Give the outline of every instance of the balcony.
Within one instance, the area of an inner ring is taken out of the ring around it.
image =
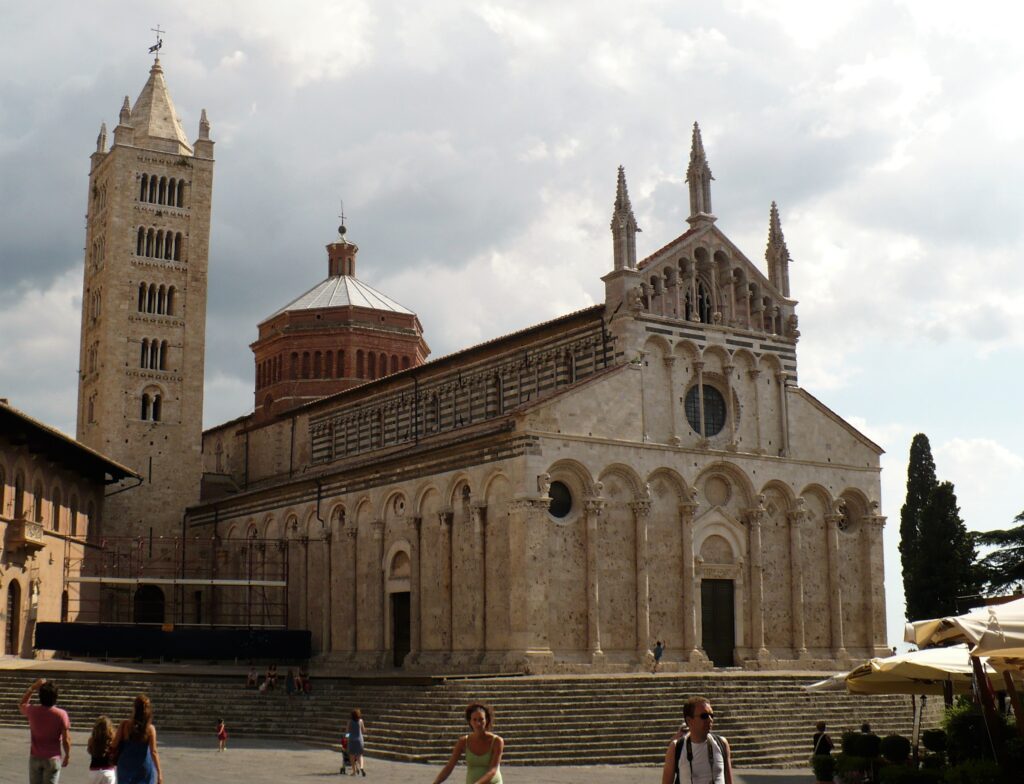
[[[13,551],[23,549],[29,552],[41,549],[45,546],[44,529],[43,524],[22,518],[7,520],[6,546]]]

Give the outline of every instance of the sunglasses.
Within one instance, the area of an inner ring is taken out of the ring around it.
[[[703,712],[698,714],[699,718],[705,720],[713,720],[715,717],[714,713],[710,712]]]

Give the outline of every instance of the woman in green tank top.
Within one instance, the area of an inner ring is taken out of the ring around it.
[[[473,732],[457,740],[450,759],[435,779],[434,784],[440,784],[447,779],[464,753],[467,769],[466,784],[502,784],[500,764],[504,746],[503,739],[490,731],[494,721],[493,712],[488,706],[478,703],[472,703],[465,709],[465,717]]]

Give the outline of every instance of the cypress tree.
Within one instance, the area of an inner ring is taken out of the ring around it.
[[[933,489],[922,511],[917,546],[919,560],[916,566],[916,586],[919,598],[918,615],[911,615],[915,620],[954,615],[961,611],[957,606],[956,599],[961,596],[977,595],[980,587],[977,577],[976,552],[973,539],[960,516],[953,484],[944,480]]]
[[[900,552],[906,605],[907,620],[918,620],[936,616],[923,614],[928,603],[927,596],[922,590],[919,576],[921,561],[920,541],[922,514],[932,493],[938,485],[935,466],[927,436],[919,432],[912,440],[909,457],[906,499],[900,514]]]

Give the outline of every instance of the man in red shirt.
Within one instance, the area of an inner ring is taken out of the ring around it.
[[[57,699],[57,687],[41,677],[30,685],[20,701],[19,709],[29,720],[31,741],[29,772],[29,784],[58,784],[61,768],[68,766],[70,753],[69,717],[65,711],[55,706]],[[40,705],[30,705],[31,694],[38,689]],[[63,761],[61,761],[61,747],[63,747]]]

